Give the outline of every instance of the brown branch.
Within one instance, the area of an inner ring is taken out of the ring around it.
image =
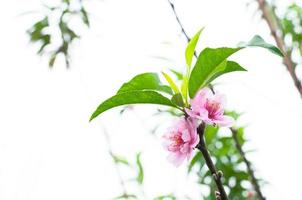
[[[274,19],[271,15],[270,13],[270,9],[265,0],[257,0],[258,4],[259,4],[259,8],[262,13],[263,18],[266,22],[275,41],[278,47],[278,48],[282,50],[284,54],[283,63],[287,69],[295,85],[295,86],[299,93],[302,99],[302,85],[300,80],[297,76],[295,72],[295,64],[291,58],[291,53],[286,50],[286,46],[284,41],[282,37],[281,38],[280,33],[282,30],[278,24],[279,23],[275,23]]]
[[[173,11],[175,17],[178,23],[180,28],[181,28],[181,31],[186,38],[187,42],[189,43],[191,39],[188,35],[183,26],[181,22],[175,9],[175,7],[173,3],[172,4],[171,0],[167,0],[169,3]],[[195,50],[194,53],[194,55],[197,59],[197,55]]]
[[[204,138],[205,124],[203,123],[201,123],[197,130],[199,135],[200,141],[196,148],[200,150],[206,163],[206,164],[210,171],[217,187],[218,191],[215,195],[217,200],[228,200],[228,198],[223,186],[221,179],[223,175],[224,174],[220,171],[217,171],[217,170],[212,160],[206,145]]]
[[[239,141],[238,134],[238,130],[234,128],[231,128],[232,136],[235,143],[235,145],[241,156],[243,160],[247,167],[248,172],[250,176],[251,182],[257,195],[260,200],[264,200],[266,199],[262,193],[259,186],[258,181],[255,176],[255,174],[250,162],[246,157],[245,153],[242,148],[242,146]]]

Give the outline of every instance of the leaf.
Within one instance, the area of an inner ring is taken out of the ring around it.
[[[217,136],[219,129],[220,128],[211,125],[207,125],[205,129],[205,135],[206,143],[209,144],[213,143],[213,139]]]
[[[271,52],[277,55],[282,57],[284,56],[280,49],[273,45],[265,42],[262,37],[258,36],[260,35],[255,35],[249,42],[242,42],[238,44],[239,48],[252,47],[261,47],[267,49]]]
[[[183,74],[181,72],[171,69],[169,70],[175,75],[178,80],[182,80],[183,78]]]
[[[175,94],[179,93],[179,90],[177,86],[171,77],[167,74],[163,72],[162,73],[166,80],[167,81],[174,92]]]
[[[138,175],[136,179],[139,184],[142,184],[144,179],[144,172],[143,167],[141,161],[141,153],[138,153],[136,157],[136,162],[138,169]]]
[[[276,47],[272,45],[267,43],[259,36],[255,36],[249,42],[240,44],[240,47],[236,48],[207,48],[202,51],[199,55],[196,63],[191,73],[189,80],[189,95],[192,99],[198,90],[208,84],[213,80],[219,76],[223,74],[228,73],[234,71],[244,71],[244,69],[238,64],[231,61],[227,61],[226,59],[233,54],[238,51],[246,47],[261,47],[267,49],[275,54],[280,55],[278,56],[283,56],[282,52]],[[224,62],[226,63],[224,67]]]
[[[130,199],[138,199],[138,197],[134,194],[129,194],[125,193],[127,194],[123,194],[114,198],[113,200]]]
[[[172,194],[168,194],[170,195],[162,195],[154,198],[154,200],[176,200],[176,197]]]
[[[80,10],[80,12],[82,16],[82,20],[87,27],[90,27],[90,23],[88,15],[86,9],[82,6]]]
[[[185,106],[182,95],[179,93],[178,93],[174,95],[173,96],[171,100],[172,102],[173,103],[178,106],[180,107],[184,107]]]
[[[236,120],[243,114],[236,111],[232,110],[234,111],[225,110],[224,114],[230,116]]]
[[[225,68],[221,71],[216,72],[215,75],[214,75],[208,80],[206,84],[208,84],[218,77],[224,74],[237,71],[247,71],[246,69],[241,66],[237,63],[233,61],[227,61],[226,64]]]
[[[215,75],[215,72],[218,72],[224,70],[226,63],[226,59],[231,55],[241,49],[239,48],[217,48],[215,49],[211,48],[207,48],[202,51],[198,57],[197,61],[191,73],[191,75],[189,79],[189,83],[188,87],[189,89],[189,95],[192,99],[194,97],[197,91],[201,88],[206,85],[211,78],[211,77]]]
[[[162,84],[157,74],[155,73],[144,73],[138,75],[133,78],[128,82],[123,84],[121,88],[119,89],[117,93],[122,93],[131,91],[142,90],[154,90],[167,93],[172,95],[172,91],[170,87],[163,85]]]
[[[158,93],[154,91],[130,91],[123,93],[119,93],[113,96],[101,103],[92,115],[90,119],[90,121],[105,111],[109,110],[109,109],[123,105],[134,104],[147,104],[145,103],[163,105],[174,107],[176,107],[169,99]]]
[[[114,162],[122,164],[129,166],[129,163],[125,157],[124,159],[124,157],[112,154],[111,153],[112,159],[113,157]]]
[[[197,43],[199,39],[200,35],[204,28],[203,28],[199,30],[190,41],[187,46],[186,50],[185,51],[185,55],[187,66],[190,68],[194,54]]]
[[[187,99],[188,95],[188,80],[189,82],[188,78],[189,80],[188,76],[190,75],[186,75],[185,77],[184,75],[183,81],[181,87],[181,92],[185,100],[186,106],[188,103]]]
[[[58,54],[53,54],[50,58],[49,62],[49,66],[51,69],[54,65],[57,55]]]
[[[198,161],[204,162],[203,161],[201,158],[202,158],[202,154],[199,152],[197,152],[191,160],[191,162],[189,164],[188,168],[188,172],[189,174],[192,170],[194,166],[197,162]]]

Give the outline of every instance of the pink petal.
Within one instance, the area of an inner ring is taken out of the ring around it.
[[[188,154],[186,153],[190,152],[190,145],[187,143],[186,143],[180,148],[180,152],[184,154]]]
[[[232,117],[228,116],[224,116],[226,115],[222,116],[218,119],[217,119],[213,122],[221,126],[226,127],[230,127],[234,125],[235,121]]]
[[[181,137],[184,142],[187,142],[191,140],[191,136],[189,130],[185,129],[187,130],[185,130],[182,132],[182,136]]]
[[[218,103],[222,105],[221,106],[223,109],[226,105],[226,96],[222,94],[218,93],[217,93],[213,96],[212,100],[217,101],[215,102],[220,102]]]
[[[206,101],[208,98],[212,98],[213,94],[211,90],[208,88],[204,88],[200,90],[196,95],[190,102],[192,110],[195,112],[199,112],[199,110],[203,107],[206,102]]]
[[[185,154],[175,153],[171,153],[167,158],[169,162],[171,162],[175,167],[179,167],[181,165],[185,158],[186,157]]]

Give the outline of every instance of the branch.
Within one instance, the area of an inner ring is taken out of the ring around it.
[[[248,172],[250,176],[252,185],[253,185],[255,192],[256,190],[257,195],[260,200],[264,200],[266,199],[263,195],[260,189],[260,187],[256,178],[254,174],[254,170],[252,168],[251,164],[249,160],[247,160],[245,153],[242,148],[242,146],[239,141],[238,136],[238,130],[234,128],[231,128],[232,135],[234,142],[235,140],[235,145],[240,154],[240,155],[242,158],[247,167]]]
[[[186,38],[187,42],[189,43],[191,39],[188,35],[183,26],[181,22],[175,9],[175,7],[173,3],[172,4],[171,0],[167,0],[169,3],[173,11],[175,17],[181,29],[181,31]],[[197,55],[195,50],[194,53],[194,55],[197,59]]]
[[[205,124],[203,123],[201,123],[197,130],[199,135],[200,141],[196,148],[200,150],[205,160],[206,164],[209,169],[216,184],[218,191],[215,195],[217,200],[228,200],[228,198],[223,186],[221,179],[223,175],[224,174],[220,171],[217,171],[217,170],[211,158],[204,139]]]
[[[278,47],[278,48],[282,50],[284,54],[283,63],[287,69],[295,85],[295,86],[299,93],[302,99],[302,86],[301,82],[297,76],[295,72],[295,64],[291,58],[291,53],[286,50],[286,46],[284,41],[282,37],[281,37],[279,33],[281,30],[280,26],[276,22],[275,24],[274,19],[270,14],[270,9],[265,0],[255,0],[257,1],[259,5],[259,9],[262,13],[263,18],[266,22],[275,41]]]

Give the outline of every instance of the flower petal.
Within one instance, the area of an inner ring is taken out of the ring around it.
[[[167,158],[169,162],[171,162],[175,167],[179,167],[181,165],[185,158],[186,157],[185,154],[175,153],[171,153]]]
[[[214,123],[215,123],[221,126],[226,127],[230,127],[234,125],[235,121],[232,117],[224,115],[225,116],[222,116],[219,118],[215,120],[214,119]]]

